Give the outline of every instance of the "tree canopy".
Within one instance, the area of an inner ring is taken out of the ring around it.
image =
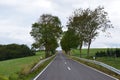
[[[89,56],[90,51],[89,53],[90,46],[93,40],[98,36],[100,32],[105,32],[108,28],[112,28],[113,27],[108,17],[108,15],[106,11],[105,11],[103,7],[98,6],[97,8],[91,10],[90,8],[85,9],[79,8],[81,9],[77,9],[73,12],[72,16],[69,17],[67,25],[66,25],[68,29],[66,32],[64,32],[63,36],[60,42],[62,49],[66,51],[67,54],[71,49],[79,46],[80,52],[80,58],[81,56],[81,52],[83,44],[88,46],[88,50],[87,55]],[[42,15],[41,15],[38,21],[33,24],[32,25],[32,29],[30,33],[33,37],[35,41],[35,43],[33,43],[33,47],[35,48],[39,48],[44,45],[46,53],[46,57],[50,55],[50,53],[54,53],[56,48],[58,47],[58,38],[59,40],[62,33],[62,28],[60,20],[57,16],[53,16],[49,14],[44,14]]]
[[[79,35],[76,35],[74,30],[70,29],[67,30],[69,31],[64,32],[64,34],[62,38],[60,43],[62,48],[66,53],[70,55],[70,50],[73,48],[77,48],[79,43],[78,39],[79,41],[78,36]]]
[[[96,9],[92,10],[88,9],[90,8],[85,9],[79,8],[81,9],[76,9],[73,14],[74,15],[70,16],[68,22],[67,27],[71,29],[75,30],[75,33],[78,35],[79,39],[79,43],[80,55],[81,57],[81,51],[83,44],[87,44],[88,46],[88,57],[89,55],[89,51],[92,40],[96,38],[101,31],[105,32],[107,29],[112,27],[111,23],[110,22],[110,21],[107,16],[107,12],[105,12],[103,7],[97,7]]]
[[[54,52],[58,45],[58,44],[57,42],[62,33],[62,28],[60,20],[57,16],[53,16],[49,14],[45,14],[41,15],[37,23],[36,21],[33,25],[32,23],[32,29],[30,33],[32,37],[33,35],[33,37],[35,41],[34,45],[32,45],[36,47],[34,48],[39,48],[40,46],[44,46],[45,48],[46,53],[46,57],[48,57],[50,54],[50,52]]]

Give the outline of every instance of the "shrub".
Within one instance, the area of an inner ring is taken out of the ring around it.
[[[103,51],[97,52],[95,53],[96,57],[107,57],[105,56],[110,57],[120,57],[120,49],[116,49],[118,48],[114,49],[107,49],[107,51]]]

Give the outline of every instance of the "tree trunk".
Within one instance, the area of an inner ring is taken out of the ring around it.
[[[45,50],[45,57],[46,59],[49,55],[49,51]]]
[[[67,51],[65,50],[66,55],[67,53]]]
[[[51,55],[54,55],[55,54],[55,50],[51,50]]]
[[[50,54],[48,46],[46,44],[45,49],[45,58],[46,58],[50,56],[49,54]]]
[[[70,55],[70,51],[68,51],[68,55]]]
[[[87,57],[89,57],[90,51],[91,39],[88,43],[88,48],[87,53]]]
[[[80,57],[82,57],[82,44],[80,44],[80,50],[79,48],[80,52]]]

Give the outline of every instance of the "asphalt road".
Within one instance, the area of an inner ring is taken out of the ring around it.
[[[111,77],[101,73],[91,68],[81,64],[77,62],[67,58],[64,54],[61,53],[63,52],[59,52],[56,57],[52,62],[45,70],[46,71],[44,71],[38,76],[33,80],[117,80]]]

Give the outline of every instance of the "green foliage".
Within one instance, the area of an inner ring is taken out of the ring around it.
[[[97,56],[95,57],[120,57],[120,49],[109,49],[108,47],[107,51],[102,51],[98,52],[98,50],[95,55]]]
[[[52,38],[49,45],[50,45],[50,48],[51,54],[55,54],[55,51],[58,46],[58,43],[56,39],[54,38]]]
[[[65,32],[62,38],[60,43],[63,50],[67,53],[73,48],[74,48],[78,47],[79,41],[78,40],[78,36],[74,33],[76,32],[71,29],[67,29],[69,30]]]
[[[35,43],[33,43],[33,47],[37,48],[41,48],[39,47],[44,46],[46,51],[46,57],[47,57],[51,54],[49,54],[51,50],[52,54],[58,46],[58,45],[57,41],[60,36],[62,32],[61,22],[60,21],[58,17],[57,16],[53,16],[49,14],[44,14],[40,16],[39,21],[33,24],[32,25],[32,29],[30,33],[32,37],[33,35],[34,40],[35,38]]]
[[[73,29],[78,36],[79,38],[79,43],[80,53],[81,55],[81,51],[82,49],[83,43],[86,45],[88,45],[88,50],[87,54],[88,52],[87,56],[89,56],[89,51],[91,43],[93,40],[94,39],[96,38],[101,31],[101,29],[104,33],[108,28],[112,28],[112,26],[107,16],[107,12],[105,12],[103,7],[97,7],[96,9],[92,10],[88,9],[90,8],[84,9],[80,8],[80,9],[75,10],[73,14],[69,19],[68,23],[67,27],[68,25],[68,28]]]
[[[25,45],[11,44],[7,45],[0,45],[0,60],[5,60],[10,59],[23,57],[30,56],[31,56],[35,54],[31,51],[33,50],[28,49],[30,48]]]

